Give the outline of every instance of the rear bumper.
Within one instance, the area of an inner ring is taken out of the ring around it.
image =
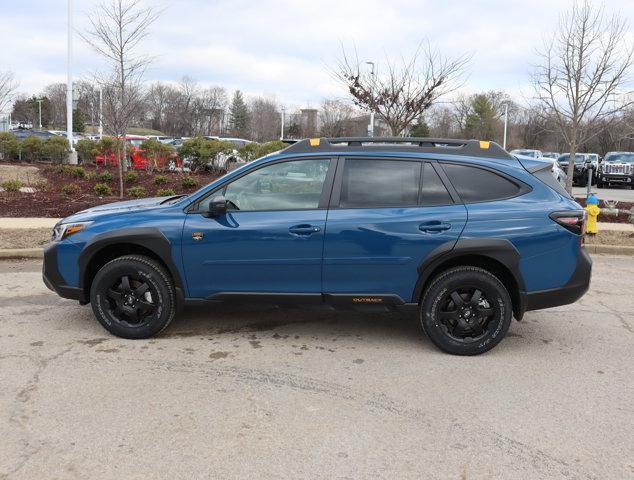
[[[525,311],[544,309],[574,303],[584,295],[589,289],[591,276],[592,261],[586,249],[582,246],[579,253],[576,269],[570,279],[564,286],[552,289],[532,292],[528,292],[524,294]]]
[[[66,284],[58,269],[58,249],[59,245],[55,243],[49,243],[44,249],[44,257],[42,274],[45,285],[51,290],[55,292],[61,297],[79,301],[82,304],[87,303],[87,299],[83,289],[66,285]]]

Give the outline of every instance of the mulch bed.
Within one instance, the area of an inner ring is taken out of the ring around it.
[[[621,213],[617,216],[612,215],[608,215],[601,213],[598,218],[598,221],[602,222],[615,223],[630,223],[630,218],[629,214],[625,213]],[[616,206],[619,210],[625,210],[630,211],[634,207],[634,203],[629,202],[625,202],[619,201]],[[575,200],[578,203],[584,208],[586,204],[585,198],[576,197]],[[600,200],[599,206],[602,210],[608,208],[604,201]]]
[[[45,190],[34,193],[0,192],[0,217],[49,217],[56,218],[65,217],[82,210],[95,206],[119,201],[118,191],[119,187],[117,168],[91,165],[82,165],[86,173],[86,178],[76,178],[68,173],[61,172],[58,165],[24,164],[24,166],[35,166],[39,168],[39,176],[45,180],[46,184]],[[158,189],[171,189],[177,194],[187,194],[216,179],[218,175],[205,172],[185,174],[178,172],[148,172],[144,170],[127,170],[138,174],[138,181],[124,184],[124,190],[134,187],[144,187],[147,197],[157,196]],[[107,183],[114,195],[101,197],[95,194],[94,186],[98,183]],[[183,187],[182,180],[187,175],[195,179],[197,185],[192,187]],[[67,194],[62,192],[62,188],[67,185],[76,185],[77,189],[75,193]],[[104,182],[99,176],[107,171],[112,174],[112,181]],[[154,180],[157,175],[167,176],[167,182],[157,185]],[[125,192],[124,200],[136,199],[138,197],[130,196]],[[20,165],[14,161],[10,165]]]

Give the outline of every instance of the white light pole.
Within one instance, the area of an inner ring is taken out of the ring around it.
[[[370,115],[370,123],[368,129],[369,138],[370,137],[374,137],[374,121],[375,123],[374,116],[374,110],[371,110]],[[366,61],[365,63],[371,66],[371,69],[370,74],[372,75],[373,79],[373,84],[375,80],[375,62],[371,61]]]
[[[69,158],[69,163],[73,164],[77,164],[77,155],[74,148],[73,141],[73,89],[72,66],[72,47],[73,25],[73,0],[68,0],[67,36],[67,97],[66,101],[67,115],[67,137],[69,144],[70,151]]]
[[[503,147],[506,151],[507,138],[507,134],[508,116],[508,103],[503,104],[505,108],[504,117],[504,124],[503,143]]]
[[[99,89],[99,126],[98,131],[99,139],[101,140],[103,136],[103,115],[102,111],[103,107],[102,94],[102,88],[100,84]]]
[[[282,107],[281,110],[281,129],[280,140],[283,140],[284,138],[284,133],[285,115],[285,107]]]
[[[36,101],[38,104],[38,109],[39,125],[39,129],[41,132],[42,128],[42,112],[41,108],[43,99],[36,99]]]

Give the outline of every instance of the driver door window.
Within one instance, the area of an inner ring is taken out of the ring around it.
[[[329,159],[314,159],[310,160],[298,160],[278,163],[263,167],[244,175],[228,185],[218,194],[222,193],[228,201],[228,210],[237,211],[256,211],[317,209],[318,207],[330,161]],[[211,195],[201,207],[206,208],[208,203],[214,195]]]

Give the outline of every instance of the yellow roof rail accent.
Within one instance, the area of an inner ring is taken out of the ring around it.
[[[320,144],[320,138],[311,138],[310,141],[310,146],[314,146],[313,147],[321,145]]]
[[[479,141],[480,148],[483,149],[488,149],[490,146],[490,141]]]

